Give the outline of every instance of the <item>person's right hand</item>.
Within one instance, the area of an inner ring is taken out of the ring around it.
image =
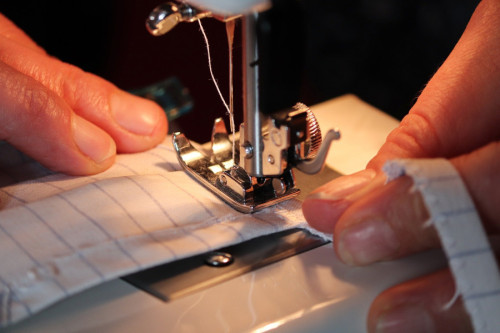
[[[375,262],[395,259],[440,246],[440,241],[434,228],[425,226],[429,216],[420,193],[412,191],[413,181],[408,177],[402,177],[387,184],[381,167],[388,160],[402,158],[447,158],[459,172],[475,204],[487,233],[500,235],[500,4],[499,0],[483,0],[476,10],[466,30],[453,51],[423,91],[409,114],[389,136],[386,142],[365,170],[355,174],[338,178],[320,188],[303,202],[304,215],[312,226],[322,231],[334,234],[334,247],[340,259],[351,265],[367,265]],[[376,298],[371,307],[368,322],[369,332],[471,332],[471,324],[460,299],[448,309],[444,307],[454,296],[454,284],[451,273],[447,270],[390,288]]]
[[[165,114],[159,106],[152,102],[132,95],[121,90],[105,80],[51,57],[8,19],[0,13],[0,139],[6,141],[52,170],[77,175],[97,174],[111,166],[117,152],[130,153],[149,149],[161,142],[166,135],[167,123]]]

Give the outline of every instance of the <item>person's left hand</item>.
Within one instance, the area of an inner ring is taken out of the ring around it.
[[[4,140],[52,170],[75,175],[84,175],[98,173],[112,166],[116,153],[129,153],[142,151],[153,147],[164,139],[167,129],[166,115],[161,108],[153,102],[134,96],[119,89],[109,82],[50,56],[9,20],[0,13],[0,140]]]

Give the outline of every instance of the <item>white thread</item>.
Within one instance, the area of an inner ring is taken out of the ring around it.
[[[234,96],[233,89],[234,91],[233,82],[233,47],[234,41],[235,21],[231,20],[226,23],[226,32],[228,41],[229,57],[229,85],[230,89],[229,96],[229,107],[230,125],[232,136],[232,152],[233,164],[235,161],[235,154],[236,150],[235,143],[235,136],[234,111]]]
[[[433,227],[434,223],[433,219],[431,218],[430,218],[422,224],[422,227],[423,229]]]
[[[451,299],[451,300],[447,302],[447,303],[443,305],[442,310],[444,311],[448,311],[456,302],[461,295],[460,291],[456,288],[454,294]]]
[[[215,86],[220,97],[228,113],[230,113],[230,109],[223,96],[218,85],[214,75],[213,73],[211,57],[209,43],[207,36],[203,27],[200,19],[198,19],[198,24],[199,22],[200,29],[204,38],[207,50],[208,61],[210,73]]]

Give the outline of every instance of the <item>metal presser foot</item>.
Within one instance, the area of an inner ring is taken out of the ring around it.
[[[291,22],[296,26],[295,15],[301,16],[301,8],[295,6],[285,7],[276,6],[268,10],[267,14],[255,12],[244,15],[223,16],[190,6],[188,0],[176,1],[172,0],[155,8],[148,17],[146,24],[148,30],[155,36],[163,35],[181,22],[194,22],[206,17],[213,17],[225,22],[227,26],[229,48],[232,49],[235,19],[241,21],[242,73],[242,87],[244,123],[239,128],[240,142],[234,144],[238,149],[233,148],[233,143],[229,137],[222,119],[216,119],[213,130],[211,150],[206,153],[194,147],[182,133],[173,134],[173,142],[181,165],[194,178],[237,210],[247,214],[289,199],[299,194],[300,190],[296,188],[292,167],[308,174],[315,174],[323,168],[331,141],[340,139],[340,133],[334,130],[330,131],[322,138],[318,123],[312,112],[304,104],[298,103],[290,109],[289,105],[295,100],[294,93],[276,104],[272,93],[275,80],[265,80],[275,75],[273,57],[268,54],[275,49],[271,47],[279,38],[284,23]],[[281,89],[288,89],[292,92],[297,89],[296,81],[291,84],[279,85]],[[278,18],[284,12],[288,22],[272,24],[273,18]],[[230,69],[230,84],[232,88],[232,70]],[[230,68],[232,63],[232,56],[230,51]],[[296,49],[295,42],[290,50]],[[233,95],[231,87],[229,96]]]
[[[302,105],[294,112],[288,114],[288,124],[282,124],[279,132],[275,119],[270,118],[262,138],[265,148],[265,156],[272,157],[267,159],[267,163],[285,165],[279,175],[258,177],[250,176],[245,169],[233,161],[233,144],[228,135],[225,124],[221,118],[215,120],[212,134],[211,149],[207,154],[195,148],[183,134],[175,133],[173,137],[173,144],[178,156],[180,163],[185,170],[198,181],[238,211],[245,213],[251,213],[297,196],[301,191],[295,187],[295,183],[292,166],[307,174],[314,174],[319,172],[324,165],[331,141],[340,139],[340,133],[335,130],[331,130],[322,138],[317,122],[312,112]],[[298,119],[291,114],[296,114],[304,119],[307,115],[306,135],[303,135],[291,125]],[[294,145],[290,145],[290,131],[306,138]],[[240,161],[240,149],[235,150],[235,160]],[[277,162],[273,156],[286,156],[285,160]],[[245,146],[236,141],[235,145],[240,148]]]
[[[223,120],[219,118],[215,120],[212,134],[211,151],[207,154],[195,148],[183,133],[174,133],[173,138],[173,144],[178,156],[180,164],[189,174],[235,209],[244,213],[251,213],[297,196],[301,191],[295,187],[293,174],[291,169],[286,170],[284,174],[278,177],[250,177],[245,170],[233,162],[232,153],[233,144],[229,137]],[[239,160],[239,153],[236,149],[236,160]],[[235,146],[240,146],[237,141]]]

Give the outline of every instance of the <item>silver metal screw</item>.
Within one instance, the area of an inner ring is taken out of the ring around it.
[[[219,180],[220,182],[223,186],[227,186],[227,179],[225,175],[224,174],[220,174],[219,176]]]
[[[245,142],[243,145],[245,158],[247,159],[251,159],[253,156],[253,147],[249,142]]]
[[[211,12],[201,11],[183,2],[171,1],[160,5],[153,9],[153,10],[149,15],[146,21],[146,29],[154,36],[160,36],[165,34],[174,28],[179,22],[193,22],[202,18],[211,16]]]
[[[277,178],[273,178],[272,183],[273,188],[276,194],[279,195],[283,195],[286,191],[286,185],[281,179]]]
[[[205,260],[206,264],[213,267],[224,267],[229,265],[233,263],[234,259],[232,255],[228,253],[224,252],[214,252],[210,254],[209,254]]]

